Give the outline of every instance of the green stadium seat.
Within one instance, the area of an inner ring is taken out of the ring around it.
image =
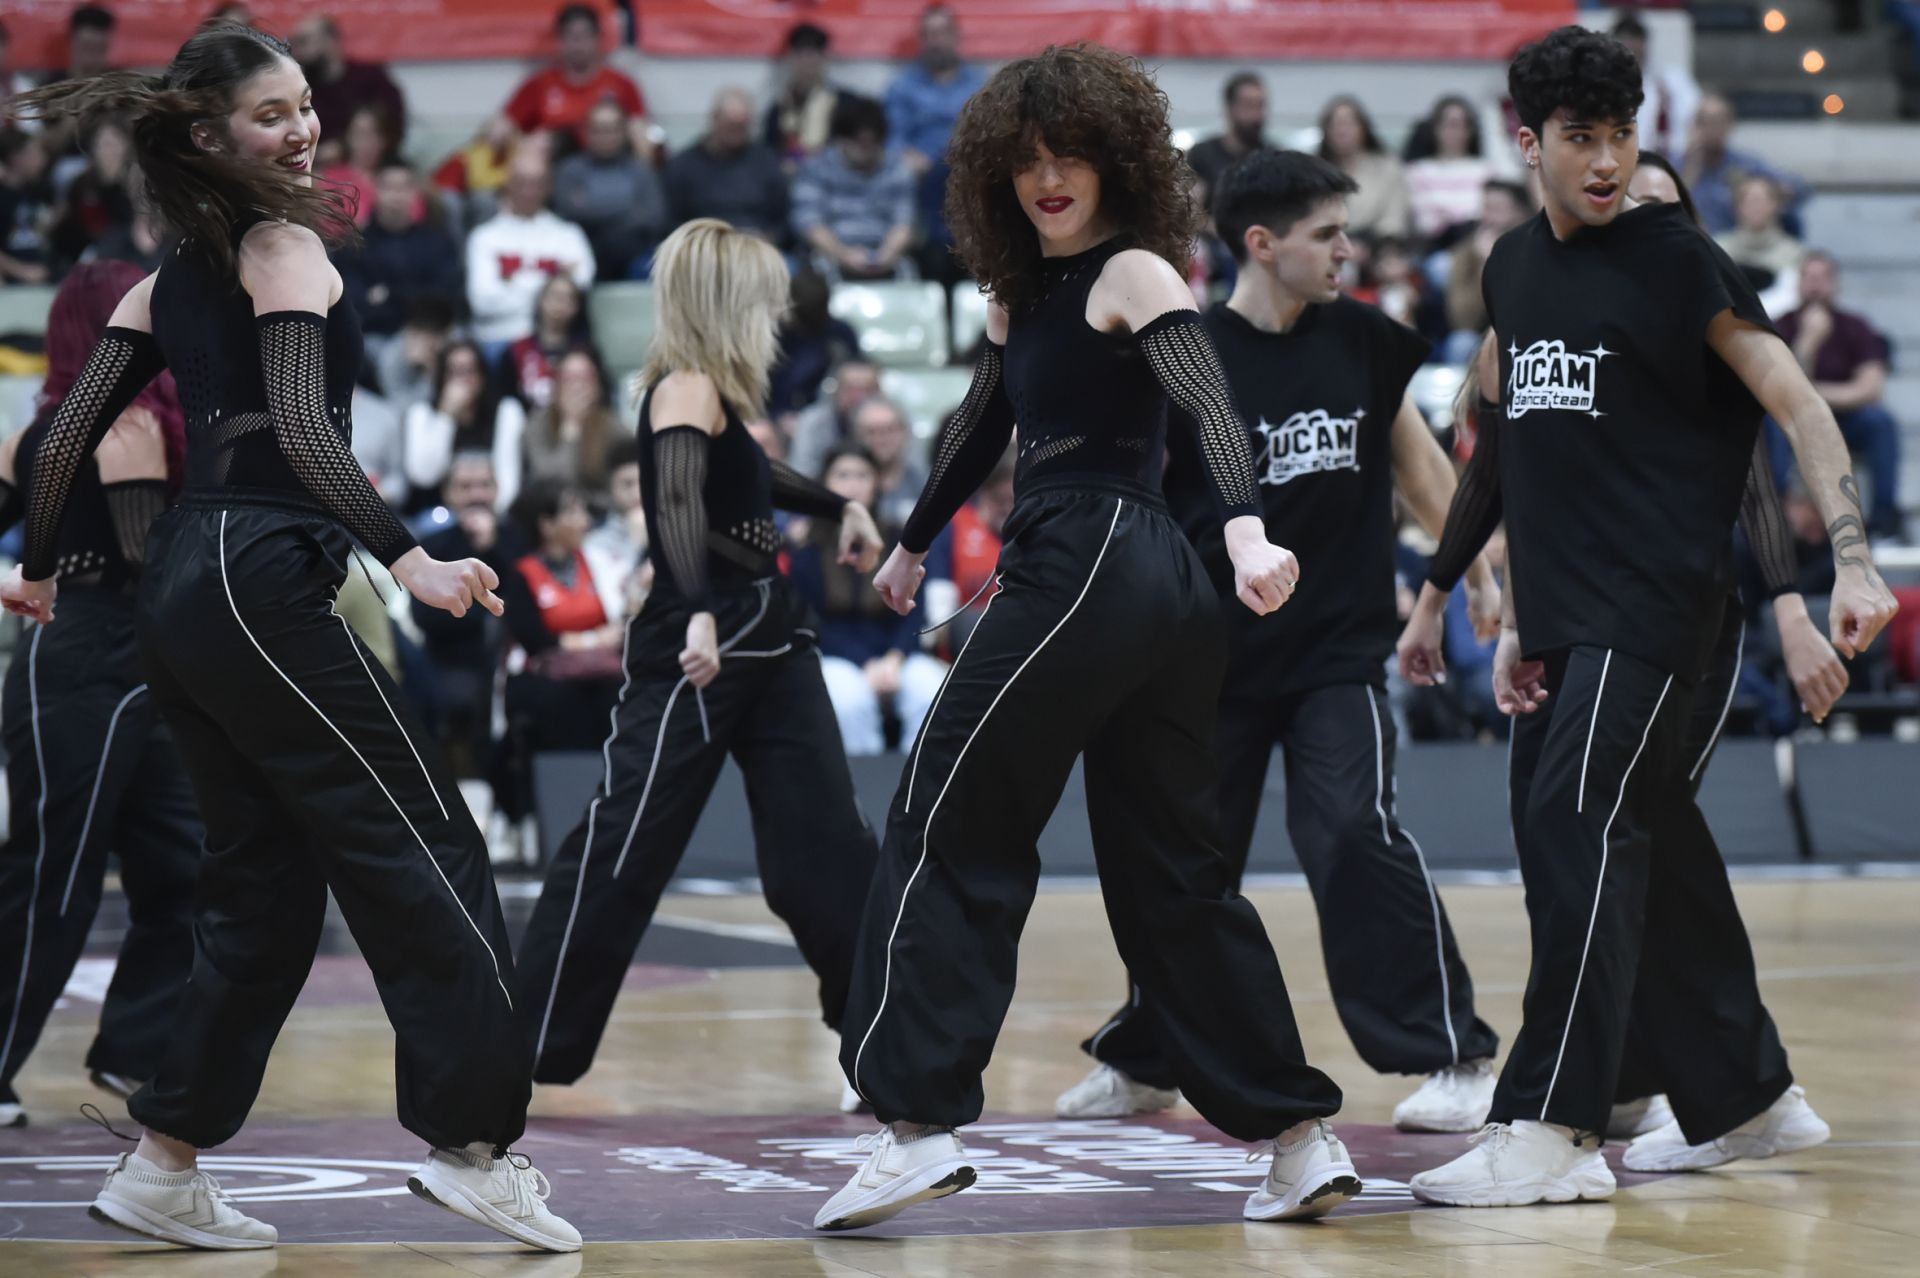
[[[975,283],[968,279],[953,286],[951,300],[953,350],[964,359],[984,334],[987,320],[988,300]]]
[[[840,283],[835,286],[828,306],[832,314],[856,329],[866,356],[884,367],[938,367],[948,363],[949,351],[946,291],[936,283],[896,281],[869,283]]]
[[[10,284],[0,288],[0,335],[17,334],[45,336],[49,313],[56,290],[50,286]]]
[[[971,380],[971,369],[964,366],[948,366],[940,368],[889,368],[882,371],[881,383],[883,393],[897,405],[907,417],[916,439],[929,441],[936,435],[941,420],[962,402]]]
[[[656,319],[652,284],[644,282],[613,282],[596,285],[589,294],[588,305],[595,341],[621,393],[615,404],[637,402],[626,399],[627,381],[644,366]]]

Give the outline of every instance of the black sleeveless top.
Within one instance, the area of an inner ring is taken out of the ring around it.
[[[706,517],[707,574],[713,589],[741,586],[776,573],[780,537],[773,518],[771,463],[732,406],[723,403],[725,427],[707,443],[705,479],[701,491]],[[650,546],[665,548],[669,541],[663,536],[657,437],[651,418],[653,386],[649,386],[639,410],[637,440],[639,451],[642,505]],[[693,593],[675,579],[669,554],[654,555],[656,576],[652,593],[685,600]]]

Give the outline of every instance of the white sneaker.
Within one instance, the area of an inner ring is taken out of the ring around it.
[[[1246,1219],[1262,1221],[1316,1218],[1360,1195],[1363,1186],[1346,1149],[1324,1121],[1316,1119],[1299,1124],[1272,1141],[1256,1147],[1249,1156],[1249,1163],[1270,1152],[1272,1163],[1261,1187],[1250,1195],[1242,1212]]]
[[[1590,1135],[1576,1140],[1570,1127],[1523,1120],[1508,1124],[1489,1124],[1472,1138],[1474,1149],[1444,1166],[1415,1175],[1409,1184],[1414,1197],[1421,1202],[1466,1207],[1524,1206],[1542,1202],[1558,1203],[1609,1199],[1617,1189],[1614,1177],[1601,1155],[1599,1137]]]
[[[1617,1104],[1612,1107],[1606,1131],[1607,1140],[1629,1141],[1662,1128],[1673,1121],[1673,1115],[1665,1094],[1657,1094],[1652,1096]]]
[[[102,1188],[89,1209],[89,1215],[99,1222],[174,1244],[207,1250],[243,1250],[271,1248],[277,1243],[277,1229],[238,1211],[213,1176],[201,1169],[176,1173],[163,1170],[134,1153],[122,1155],[105,1177]]]
[[[849,1230],[877,1224],[916,1204],[944,1197],[973,1186],[978,1175],[957,1137],[951,1130],[936,1130],[902,1142],[896,1138],[890,1126],[860,1139],[855,1148],[872,1151],[860,1169],[816,1214],[814,1228],[825,1231]]]
[[[409,1190],[422,1199],[534,1247],[551,1252],[573,1253],[581,1249],[581,1236],[575,1228],[546,1208],[545,1201],[552,1189],[546,1177],[521,1155],[491,1158],[463,1149],[435,1149],[407,1182]]]
[[[1065,1119],[1123,1118],[1133,1115],[1164,1112],[1180,1102],[1180,1094],[1177,1090],[1152,1087],[1137,1082],[1113,1066],[1100,1064],[1085,1079],[1056,1098],[1056,1116]]]
[[[1465,1133],[1475,1131],[1485,1125],[1497,1081],[1491,1058],[1482,1058],[1447,1067],[1432,1074],[1394,1109],[1392,1117],[1396,1129],[1409,1132]]]
[[[28,1125],[28,1116],[22,1104],[17,1102],[0,1103],[0,1129],[24,1127]]]
[[[841,1112],[848,1115],[873,1114],[873,1108],[850,1083],[844,1081],[839,1106]]]
[[[1628,1169],[1641,1172],[1674,1172],[1703,1170],[1741,1159],[1762,1159],[1804,1150],[1828,1141],[1832,1130],[1806,1102],[1803,1089],[1795,1084],[1760,1115],[1715,1140],[1690,1146],[1676,1121],[1634,1140],[1624,1153],[1623,1162]]]

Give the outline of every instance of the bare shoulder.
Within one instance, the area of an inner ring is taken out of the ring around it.
[[[1089,321],[1104,329],[1124,327],[1136,331],[1172,310],[1196,310],[1194,296],[1179,272],[1165,258],[1145,249],[1125,249],[1108,261],[1089,299]]]
[[[258,222],[245,232],[240,242],[241,261],[272,261],[278,264],[293,264],[305,261],[326,260],[326,248],[318,234],[306,227],[276,220]]]
[[[725,427],[725,412],[717,386],[711,376],[696,370],[676,370],[662,379],[653,389],[650,411],[651,429],[657,431],[677,427],[694,426],[716,435]]]
[[[152,333],[151,299],[157,272],[144,278],[132,287],[119,301],[109,321],[109,325],[141,332]]]
[[[268,220],[249,228],[239,244],[238,267],[242,287],[253,298],[257,315],[289,310],[302,310],[325,314],[344,290],[320,237],[308,227]]]
[[[1004,346],[1008,338],[1010,323],[1009,313],[1001,303],[996,300],[989,303],[987,313],[985,330],[988,340],[997,345]]]

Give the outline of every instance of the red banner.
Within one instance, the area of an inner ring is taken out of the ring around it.
[[[1049,44],[1092,41],[1147,57],[1231,58],[1297,60],[1501,60],[1523,43],[1575,19],[1576,0],[948,0],[960,19],[962,51],[969,57],[994,59],[1023,56]],[[830,31],[836,56],[903,59],[914,52],[916,25],[927,0],[639,0],[641,49],[655,55],[774,56],[793,23],[811,21]]]
[[[323,13],[339,23],[348,56],[354,60],[387,62],[493,58],[535,59],[551,53],[558,0],[251,0],[247,5],[257,26],[284,37],[306,17]],[[142,0],[109,5],[117,17],[111,53],[114,66],[136,68],[165,66],[191,32],[215,10],[217,0]],[[65,67],[68,17],[85,0],[7,0],[0,7],[13,44],[7,62],[13,69],[53,69]],[[590,0],[606,16],[603,24],[607,46],[612,48],[616,37],[612,0]]]

